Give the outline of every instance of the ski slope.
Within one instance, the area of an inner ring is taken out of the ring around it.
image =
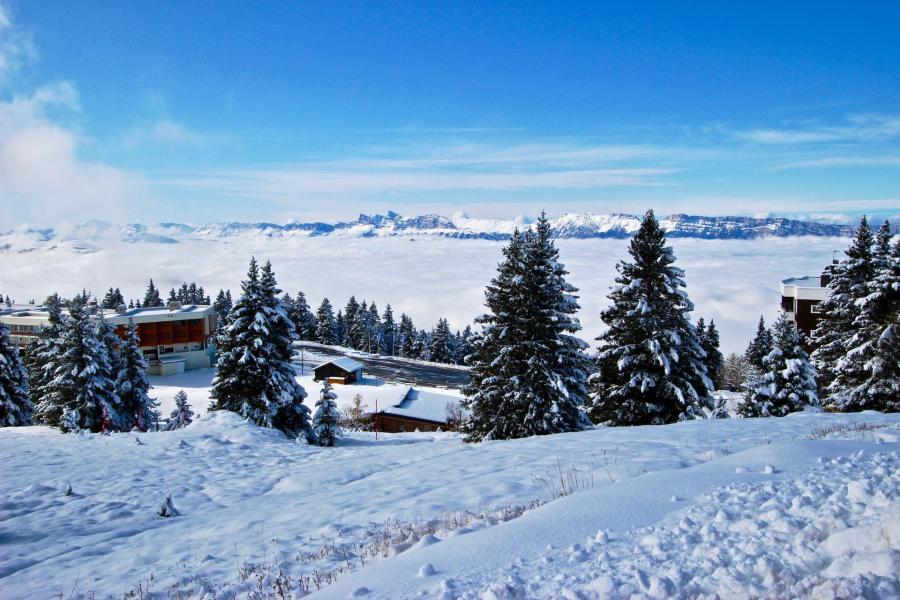
[[[139,590],[144,598],[249,597],[254,590],[273,594],[278,584],[298,598],[310,591],[323,598],[426,598],[623,597],[704,596],[720,590],[726,597],[811,595],[814,590],[846,590],[826,597],[846,597],[868,590],[879,598],[898,594],[900,415],[802,413],[779,419],[734,419],[627,428],[602,428],[578,433],[467,445],[454,433],[351,434],[333,448],[312,447],[246,423],[232,413],[209,413],[180,431],[141,434],[67,435],[42,427],[0,429],[0,541],[0,596],[7,598],[102,598]],[[164,519],[156,513],[169,493],[178,515]]]

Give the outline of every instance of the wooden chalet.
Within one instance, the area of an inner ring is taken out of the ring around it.
[[[363,366],[358,362],[348,357],[342,357],[327,362],[317,366],[314,370],[314,380],[319,381],[326,380],[333,384],[349,384],[358,382],[362,380],[362,370]]]

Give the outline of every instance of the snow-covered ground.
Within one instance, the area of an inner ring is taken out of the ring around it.
[[[406,311],[419,327],[432,327],[440,316],[448,318],[453,328],[462,328],[483,311],[484,288],[495,273],[504,242],[423,237],[367,238],[238,236],[218,243],[192,239],[178,244],[106,243],[98,252],[82,253],[63,243],[48,250],[2,253],[0,289],[20,302],[41,298],[54,291],[70,296],[86,289],[101,295],[111,286],[120,288],[127,298],[142,298],[150,276],[163,292],[192,279],[213,294],[222,287],[237,292],[251,254],[262,260],[271,259],[281,287],[293,295],[301,288],[315,308],[326,295],[338,311],[351,295],[376,301],[379,309],[390,302],[396,315]],[[819,274],[831,259],[833,250],[847,248],[846,238],[793,237],[750,240],[671,239],[681,268],[685,268],[688,291],[696,307],[695,317],[714,318],[720,330],[723,352],[743,352],[762,313],[769,322],[779,313],[779,282],[787,277]],[[615,263],[626,257],[628,240],[604,239],[558,239],[561,260],[571,272],[569,280],[581,290],[583,339],[591,342],[602,330],[599,313],[607,304],[606,296],[615,279]]]
[[[871,590],[870,597],[897,597],[900,549],[900,415],[807,413],[779,419],[727,419],[633,428],[603,428],[577,433],[467,446],[453,433],[351,434],[330,450],[290,441],[276,432],[258,428],[229,413],[211,413],[181,431],[142,434],[66,435],[41,427],[0,429],[0,544],[0,597],[18,598],[118,597],[139,586],[144,598],[250,597],[253,590],[291,589],[295,598],[306,588],[324,597],[569,598],[696,596],[853,597]],[[169,493],[178,516],[163,519],[156,511]]]

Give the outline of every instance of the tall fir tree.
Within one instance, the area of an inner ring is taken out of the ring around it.
[[[129,319],[124,331],[124,338],[120,340],[120,366],[115,379],[115,387],[120,403],[124,430],[137,429],[141,431],[155,430],[159,417],[156,401],[149,397],[150,384],[148,374],[149,365],[143,355],[137,328],[133,319]]]
[[[231,296],[230,290],[226,291],[220,289],[212,306],[216,316],[216,339],[218,339],[227,327],[230,313],[232,309],[233,303]]]
[[[702,316],[698,322],[697,329],[698,337],[701,347],[705,354],[704,362],[707,374],[715,389],[720,389],[723,383],[722,378],[724,366],[724,358],[719,348],[720,344],[719,334],[714,321],[711,319],[707,327],[703,321]]]
[[[366,321],[367,341],[367,346],[366,351],[373,354],[377,354],[380,352],[382,331],[381,330],[381,318],[374,300],[369,306],[368,311],[368,316]]]
[[[761,373],[765,368],[764,361],[773,348],[773,340],[771,331],[766,327],[764,317],[760,316],[755,334],[744,354],[744,355],[751,369]]]
[[[335,343],[339,345],[344,342],[347,326],[342,310],[338,310],[337,314],[336,314],[334,323],[335,323],[334,329]]]
[[[326,379],[320,392],[320,396],[316,403],[316,410],[313,419],[313,427],[317,442],[321,446],[330,447],[334,445],[335,439],[341,435],[341,430],[339,425],[340,415],[335,401],[337,397],[329,383]]]
[[[565,267],[558,261],[558,252],[551,239],[549,222],[543,213],[532,230],[523,235],[516,231],[506,248],[496,276],[486,290],[486,302],[489,312],[478,319],[483,329],[473,340],[471,383],[464,388],[464,404],[471,414],[463,426],[467,440],[506,439],[579,430],[589,424],[583,412],[590,362],[584,350],[587,346],[573,335],[581,328],[574,316],[578,308],[575,288],[565,280]]]
[[[164,304],[156,287],[152,279],[150,279],[143,301],[143,307],[156,307],[163,306]]]
[[[451,333],[448,322],[441,317],[431,334],[429,352],[430,350],[430,360],[439,363],[452,363]]]
[[[397,354],[402,357],[409,358],[416,358],[414,346],[416,338],[416,330],[412,320],[407,314],[401,312],[400,322],[398,327]]]
[[[115,309],[126,303],[119,289],[110,287],[103,299],[101,303],[102,308],[107,309]]]
[[[393,311],[389,303],[387,304],[383,313],[380,327],[381,331],[380,344],[379,352],[384,355],[393,356],[397,355],[397,326],[394,320]]]
[[[277,287],[270,263],[266,263],[261,272],[254,257],[250,262],[247,277],[242,283],[242,295],[234,305],[228,329],[224,332],[220,341],[220,354],[211,394],[214,409],[234,411],[262,426],[276,428],[292,436],[305,435],[310,440],[312,433],[309,424],[309,409],[301,403],[307,394],[296,380],[291,360],[292,356],[291,343],[297,335],[279,297],[281,291]]]
[[[54,293],[45,300],[44,304],[48,312],[47,324],[39,328],[36,339],[27,346],[23,358],[24,362],[29,374],[29,387],[31,401],[36,407],[47,392],[47,386],[52,377],[52,363],[60,353],[64,318],[60,299],[58,295]]]
[[[9,329],[4,323],[0,322],[0,427],[20,426],[31,425],[33,421],[34,406],[30,399],[28,374],[17,349],[10,338]]]
[[[593,395],[590,411],[593,422],[621,425],[661,424],[702,417],[705,409],[712,408],[708,393],[712,385],[706,373],[703,350],[700,346],[695,328],[687,317],[694,308],[686,292],[683,271],[673,265],[676,259],[671,248],[666,245],[665,235],[652,211],[648,211],[629,245],[630,261],[622,261],[617,266],[618,276],[610,294],[611,306],[600,314],[609,329],[598,338],[597,373],[592,377]]]
[[[863,217],[843,260],[836,264],[831,264],[825,273],[829,279],[826,298],[818,303],[819,319],[811,337],[811,344],[814,349],[811,358],[819,377],[819,383],[826,406],[832,405],[831,396],[839,396],[865,379],[863,364],[853,356],[848,359],[847,351],[850,339],[854,334],[854,323],[859,314],[859,301],[864,297],[867,284],[874,276],[872,249],[873,236],[867,220]]]
[[[336,334],[336,325],[332,307],[328,298],[324,298],[317,311],[316,318],[315,341],[328,345],[333,345],[339,342]]]
[[[350,348],[356,348],[356,344],[359,334],[359,326],[357,322],[357,313],[360,307],[355,297],[351,295],[343,311],[344,329],[342,338],[340,343],[344,346]]]
[[[292,320],[294,320],[298,335],[300,340],[314,340],[316,333],[316,319],[312,312],[305,295],[302,291],[298,291],[294,304],[292,316]]]
[[[124,424],[120,411],[120,405],[112,378],[113,374],[107,346],[98,334],[97,325],[91,320],[87,307],[80,301],[70,303],[69,317],[63,321],[58,351],[46,357],[45,368],[48,372],[48,380],[44,387],[44,395],[35,409],[35,419],[41,423],[60,428],[64,431],[88,430],[93,432],[122,430]]]
[[[801,344],[801,334],[787,314],[782,312],[772,329],[773,349],[764,359],[762,372],[753,377],[743,400],[738,407],[739,414],[746,417],[785,416],[790,413],[802,410],[808,406],[818,406],[816,374]]]
[[[885,221],[876,234],[873,251],[873,275],[856,295],[856,313],[846,345],[845,354],[838,360],[836,377],[828,391],[827,404],[830,408],[843,411],[875,410],[893,412],[900,410],[900,238],[892,248],[891,243],[892,234],[889,222]]]

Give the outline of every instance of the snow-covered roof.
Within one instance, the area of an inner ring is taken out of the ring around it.
[[[325,362],[315,368],[317,369],[325,365],[332,364],[347,372],[354,372],[362,369],[363,365],[349,357],[342,357]]]
[[[440,423],[448,423],[447,407],[448,403],[458,403],[458,398],[448,395],[422,391],[411,388],[400,402],[379,411],[381,413],[414,419],[418,419]]]
[[[782,283],[787,286],[793,286],[799,288],[818,288],[822,287],[821,282],[821,276],[802,276],[800,277],[794,277],[783,280]]]
[[[782,296],[794,298],[801,300],[809,300],[820,301],[825,299],[828,290],[821,285],[821,276],[803,276],[790,278],[782,281],[781,286],[781,292]]]

